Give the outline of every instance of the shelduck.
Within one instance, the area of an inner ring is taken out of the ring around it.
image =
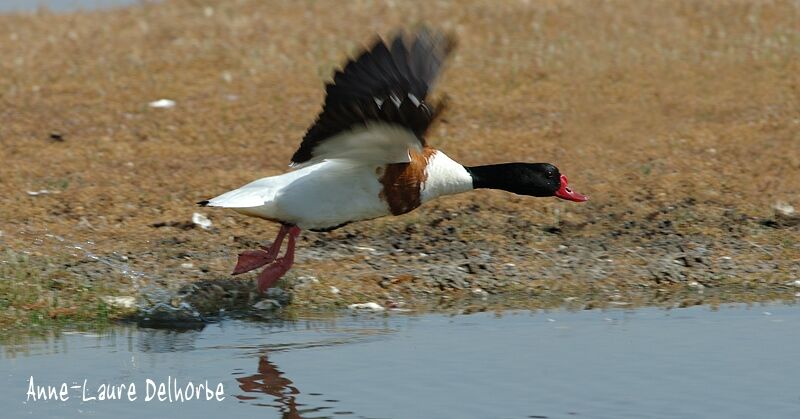
[[[262,292],[275,284],[293,265],[296,239],[302,230],[330,231],[353,222],[406,213],[435,198],[482,188],[498,189],[521,195],[558,198],[580,202],[589,198],[570,189],[567,180],[554,165],[547,163],[508,163],[469,167],[463,166],[427,144],[424,134],[440,114],[444,104],[429,101],[428,94],[454,45],[452,37],[422,27],[410,34],[399,33],[389,43],[379,39],[355,59],[351,59],[326,86],[326,96],[322,110],[291,159],[292,172],[260,179],[209,200],[198,202],[203,206],[230,208],[240,213],[278,223],[281,227],[275,240],[270,246],[240,253],[233,275],[241,274],[267,265],[258,277],[258,287]],[[278,258],[282,243],[288,235],[286,255]]]

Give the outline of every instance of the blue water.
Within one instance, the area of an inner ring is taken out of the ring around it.
[[[89,10],[130,5],[138,3],[138,0],[0,0],[0,12],[31,12],[43,7],[49,10],[57,12],[63,12],[79,10]]]
[[[752,307],[736,306],[713,311],[704,307],[671,310],[652,309],[537,313],[511,312],[498,315],[487,313],[449,317],[442,315],[345,316],[337,319],[263,323],[227,321],[197,331],[181,332],[121,327],[102,335],[73,333],[29,344],[2,347],[0,401],[4,409],[3,417],[159,417],[170,415],[206,417],[313,418],[338,417],[367,418],[690,418],[800,418],[800,307],[774,305]],[[70,390],[69,401],[34,401],[26,396],[31,375],[35,385],[87,384],[91,397],[100,384],[136,383],[138,400],[81,401],[80,389]],[[171,402],[147,401],[147,379],[165,383],[172,376],[182,385],[207,381],[212,389],[221,383],[225,400]]]

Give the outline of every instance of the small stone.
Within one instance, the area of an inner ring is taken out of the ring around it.
[[[471,274],[476,274],[478,271],[477,267],[472,263],[465,263],[467,264],[460,265],[459,268],[460,269]]]
[[[190,269],[194,267],[193,263],[189,262],[185,262],[187,263],[182,263],[180,266],[185,269]]]
[[[352,304],[347,307],[351,310],[358,310],[373,311],[377,312],[386,310],[382,306],[376,303],[372,302],[368,302],[366,303],[362,303]]]
[[[153,108],[171,108],[175,106],[176,102],[172,100],[168,99],[160,99],[158,100],[147,103],[149,104],[147,105]]]
[[[270,299],[263,299],[252,305],[255,310],[266,311],[270,311],[281,308],[281,305],[277,301]]]
[[[311,276],[306,275],[302,275],[297,277],[297,280],[301,282],[302,283],[311,283],[318,284],[319,282],[318,278]]]
[[[798,280],[791,281],[786,284],[792,286],[796,287],[800,287],[800,279],[796,279]]]
[[[291,294],[287,293],[287,292],[280,288],[273,287],[267,290],[263,295],[269,299],[276,302],[281,306],[285,306],[289,304],[291,300]]]
[[[211,228],[213,224],[212,224],[211,220],[204,215],[200,213],[195,212],[192,216],[192,223],[202,228],[203,229],[207,229]]]
[[[134,308],[136,305],[136,299],[131,296],[104,296],[100,298],[110,306],[125,308]]]
[[[699,291],[701,291],[706,287],[703,285],[696,281],[690,281],[688,284],[689,287],[695,289]]]
[[[370,252],[374,252],[376,249],[370,247],[364,246],[353,246],[354,249],[364,251]]]
[[[34,196],[45,195],[53,193],[59,193],[56,191],[52,191],[45,189],[41,189],[37,191],[26,191],[26,193],[30,196]]]
[[[488,297],[488,292],[479,287],[475,288],[471,291],[473,296],[484,298]]]
[[[340,293],[340,291],[337,287],[333,286],[330,286],[330,292],[335,295]]]
[[[778,213],[784,216],[791,216],[795,214],[797,210],[793,206],[788,203],[781,201],[774,203],[772,208]]]
[[[183,329],[195,329],[204,327],[205,321],[198,311],[190,305],[186,303],[181,303],[176,307],[166,302],[160,302],[152,306],[138,312],[138,324],[142,327],[147,327]]]

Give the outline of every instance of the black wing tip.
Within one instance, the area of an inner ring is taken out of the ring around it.
[[[361,49],[334,72],[333,79],[325,84],[326,95],[321,113],[306,133],[299,147],[291,158],[291,166],[297,166],[314,158],[314,150],[322,141],[357,125],[362,126],[369,120],[400,125],[411,129],[424,145],[423,135],[433,121],[445,108],[446,99],[434,103],[425,100],[447,58],[456,46],[456,37],[453,32],[438,29],[423,23],[405,28],[398,28],[384,37],[377,35],[366,47]],[[396,107],[380,105],[399,100]]]
[[[206,207],[211,202],[208,200],[203,200],[196,203],[196,204],[202,207]]]

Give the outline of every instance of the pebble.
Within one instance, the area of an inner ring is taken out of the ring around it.
[[[26,191],[26,192],[29,196],[33,196],[44,195],[54,193],[58,193],[58,191],[52,191],[45,189],[41,189],[37,191]]]
[[[135,297],[129,296],[104,296],[100,298],[107,304],[111,306],[125,308],[134,308],[136,305],[136,301]]]
[[[376,252],[376,249],[374,248],[363,246],[353,246],[354,249],[362,251],[373,252],[373,253]]]
[[[475,296],[482,297],[480,298],[485,298],[489,295],[487,291],[486,291],[481,288],[475,288],[472,290],[472,294]]]
[[[340,292],[340,291],[337,287],[333,286],[330,286],[330,292],[333,294],[339,294]]]
[[[319,279],[313,276],[306,275],[302,275],[297,277],[297,280],[301,282],[302,283],[312,283],[317,284],[320,282]]]
[[[779,201],[773,205],[773,209],[780,214],[786,216],[791,216],[796,213],[796,209],[791,205],[783,201]]]
[[[145,309],[141,309],[138,314],[138,326],[144,327],[182,329],[188,329],[203,328],[205,321],[198,311],[188,304],[184,302],[175,307],[165,302],[161,302]]]
[[[788,283],[786,284],[788,285],[798,287],[800,287],[800,279],[795,280]]]
[[[373,311],[377,312],[385,310],[385,308],[378,304],[373,302],[368,302],[366,303],[362,303],[352,304],[348,306],[349,309],[354,310],[364,310]]]
[[[271,299],[263,299],[254,304],[253,303],[253,308],[257,310],[264,311],[272,311],[281,308],[281,304],[276,301]]]
[[[706,287],[703,285],[696,281],[690,281],[688,284],[689,287],[697,290],[701,291]]]
[[[195,212],[192,216],[192,222],[203,229],[207,229],[211,228],[213,224],[212,223],[210,219],[204,215],[200,213]]]
[[[147,105],[153,108],[171,108],[175,106],[176,102],[172,100],[168,99],[160,99],[158,100],[147,103],[149,104]]]

